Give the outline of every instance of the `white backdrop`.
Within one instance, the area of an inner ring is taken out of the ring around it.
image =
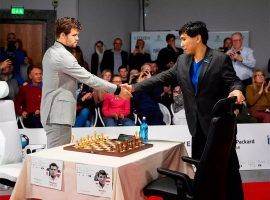
[[[159,50],[167,46],[166,39],[166,35],[170,33],[175,35],[176,37],[176,46],[180,48],[180,43],[178,31],[152,31],[150,32],[132,32],[131,35],[131,52],[134,50],[137,38],[138,39],[143,39],[145,42],[145,52],[150,53],[151,57],[152,60],[156,60]],[[237,32],[235,31],[227,31],[225,32],[209,32],[209,39],[207,45],[212,48],[214,49],[218,49],[219,47],[223,46],[223,41],[226,37],[230,37],[232,33]],[[248,47],[249,45],[249,32],[247,31],[238,31],[242,33],[244,38],[243,45]]]
[[[241,170],[249,170],[270,169],[270,124],[238,124],[237,147],[237,151],[241,167]],[[190,156],[191,141],[190,143],[190,135],[188,129],[186,125],[173,125],[169,126],[149,126],[149,140],[160,140],[175,141],[184,142],[186,146],[187,150]],[[107,135],[111,138],[117,138],[119,134],[133,134],[137,131],[139,131],[139,127],[137,126],[135,127],[104,127],[82,128],[73,128],[72,132],[75,140],[88,134],[93,135],[95,130],[99,134],[103,133]],[[30,144],[46,144],[46,137],[45,133],[43,129],[19,129],[20,133],[28,136],[30,140]]]

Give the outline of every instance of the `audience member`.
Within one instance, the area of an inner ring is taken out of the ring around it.
[[[7,35],[7,39],[5,47],[1,48],[0,51],[0,60],[10,59],[12,60],[13,68],[13,76],[17,81],[19,85],[22,85],[24,83],[22,78],[20,75],[20,64],[21,66],[24,62],[25,53],[21,50],[20,51],[18,40],[15,33],[8,33]]]
[[[102,62],[105,49],[104,47],[104,43],[101,41],[97,41],[95,44],[95,52],[92,54],[91,59],[91,73],[96,75],[100,77],[101,77],[101,73],[102,71],[100,67]]]
[[[28,82],[28,76],[27,72],[29,67],[32,66],[32,60],[27,56],[25,56],[24,61],[24,62],[20,67],[20,74],[24,82]]]
[[[175,125],[180,125],[187,124],[184,107],[184,101],[182,91],[179,85],[173,88],[173,98],[172,109],[171,109],[173,117],[172,118],[172,123]]]
[[[77,60],[80,66],[84,67],[86,70],[90,72],[90,68],[88,63],[84,60],[83,53],[80,47],[78,46],[76,46],[76,47],[72,49],[72,53]]]
[[[135,69],[131,69],[130,71],[129,78],[129,82],[127,83],[131,84],[136,83],[138,78],[140,74],[139,70]]]
[[[130,113],[130,99],[120,99],[118,95],[114,95],[107,93],[105,94],[104,95],[104,99],[103,103],[102,112],[103,113],[105,126],[118,126],[116,125],[121,124],[124,126],[133,126],[135,125],[134,121],[133,121],[127,117]],[[112,82],[114,84],[118,85],[122,84],[121,77],[117,75],[113,77]]]
[[[147,121],[149,125],[164,125],[163,119],[163,115],[159,107],[158,102],[160,102],[161,94],[163,90],[162,87],[156,87],[156,88],[150,91],[148,91],[137,93],[134,94],[134,107],[136,112],[141,119],[144,115],[147,119]],[[142,66],[140,74],[138,79],[137,82],[140,82],[146,79],[152,78],[151,77],[151,63],[147,63]]]
[[[171,34],[168,34],[166,37],[167,47],[164,48],[160,50],[158,54],[157,61],[158,68],[162,71],[166,70],[172,67],[176,61],[179,55],[183,53],[183,51],[181,48],[177,48],[175,44],[175,39],[176,39],[175,35]]]
[[[258,122],[266,123],[270,123],[270,81],[267,85],[265,82],[265,76],[262,70],[256,69],[253,73],[252,81],[251,85],[247,86],[246,91],[246,97],[247,103],[250,109],[250,115],[258,119]]]
[[[77,99],[77,105],[76,114],[76,118],[74,127],[90,127],[92,122],[92,116],[94,112],[95,104],[92,93],[93,91],[93,89],[88,86],[84,84],[81,84],[81,85]]]
[[[119,76],[121,77],[122,83],[128,83],[129,79],[128,81],[128,70],[127,66],[121,66],[118,68]]]
[[[252,75],[252,71],[255,66],[256,62],[256,61],[253,54],[253,50],[247,47],[242,46],[243,44],[243,37],[241,33],[240,32],[236,32],[232,34],[232,41],[233,45],[232,47],[227,53],[230,57],[232,60],[233,66],[237,76],[239,77],[242,82],[244,86],[246,86],[252,83],[252,78],[251,80]]]
[[[100,67],[102,71],[105,69],[110,69],[114,75],[118,73],[118,69],[120,65],[127,66],[128,64],[128,53],[120,48],[122,48],[122,39],[120,38],[115,38],[113,44],[113,49],[107,50],[104,53],[103,59]]]
[[[146,53],[144,50],[145,43],[143,39],[138,39],[136,42],[135,48],[130,55],[129,60],[129,65],[130,69],[135,69],[140,70],[141,66],[145,63],[147,63],[151,62],[150,54]]]
[[[42,128],[42,125],[40,121],[40,108],[42,89],[42,70],[40,67],[34,66],[29,66],[28,71],[29,83],[21,87],[18,94],[17,95],[15,101],[15,105],[16,113],[20,116],[22,116],[23,120],[24,126],[28,128]]]
[[[225,53],[232,48],[232,39],[229,37],[228,37],[224,39],[223,42],[223,46],[219,48],[219,52],[220,51]]]
[[[9,93],[6,99],[9,99],[14,100],[17,93],[18,93],[19,89],[19,87],[17,81],[14,77],[12,71],[13,73],[13,65],[4,65],[6,66],[1,69],[0,77],[0,81],[6,81],[9,87]]]

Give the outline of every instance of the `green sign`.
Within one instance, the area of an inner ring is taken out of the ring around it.
[[[16,15],[23,15],[24,13],[24,8],[22,7],[12,7],[11,10],[11,14]]]

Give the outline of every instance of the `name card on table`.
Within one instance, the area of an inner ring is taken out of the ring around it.
[[[33,184],[54,189],[61,190],[62,186],[62,181],[63,165],[63,161],[59,160],[45,159],[32,156],[31,159],[31,184]]]
[[[76,166],[77,186],[77,192],[82,194],[86,194],[96,196],[107,197],[112,198],[112,167],[93,165],[85,164],[81,164],[77,163]]]

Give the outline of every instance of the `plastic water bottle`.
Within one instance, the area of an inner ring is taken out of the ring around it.
[[[146,117],[143,117],[142,120],[142,122],[140,126],[140,130],[139,134],[142,139],[143,144],[144,143],[148,143],[148,125],[146,121]]]

